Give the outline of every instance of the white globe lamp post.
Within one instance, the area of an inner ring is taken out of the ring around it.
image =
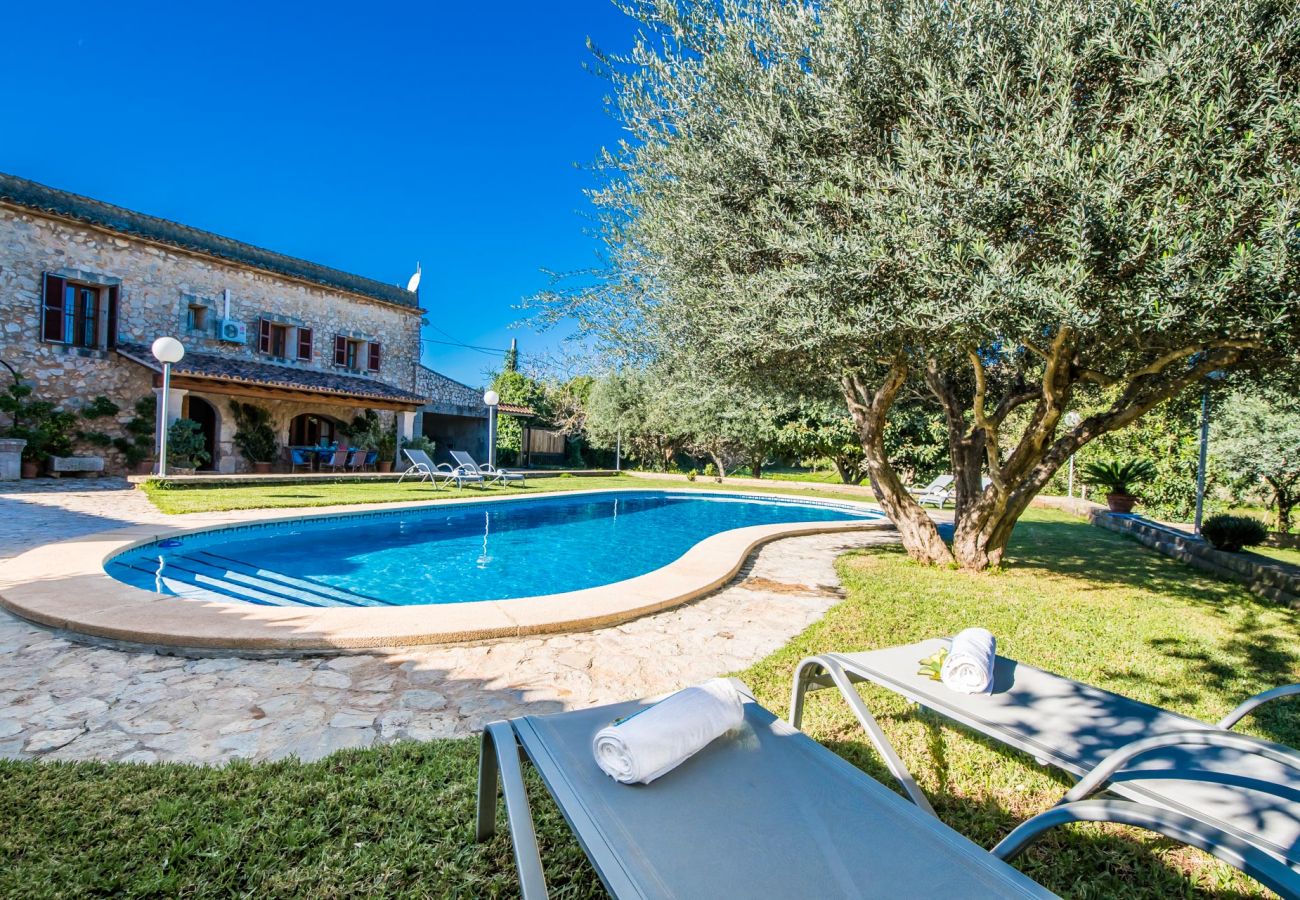
[[[167,443],[169,420],[170,375],[172,365],[182,360],[185,350],[180,341],[172,337],[165,336],[157,339],[152,344],[151,351],[153,355],[163,366],[163,380],[161,400],[159,412],[160,422],[158,444],[158,476],[167,475]]]
[[[496,468],[496,424],[497,408],[500,402],[499,394],[495,391],[489,389],[484,395],[483,399],[489,410],[488,433],[488,462],[490,467]]]

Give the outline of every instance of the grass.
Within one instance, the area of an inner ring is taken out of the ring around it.
[[[517,892],[508,837],[477,845],[471,839],[476,743],[458,740],[345,752],[316,763],[237,764],[219,769],[183,766],[0,762],[0,897],[130,895],[341,897],[359,895],[458,897],[511,896]],[[832,649],[852,651],[916,640],[978,623],[992,628],[1005,651],[1027,661],[1211,721],[1251,692],[1300,678],[1296,613],[1261,601],[1240,587],[1199,573],[1123,538],[1055,513],[1034,510],[1017,529],[1006,571],[978,576],[917,566],[895,549],[875,549],[847,556],[838,563],[847,598],[786,647],[739,674],[774,711],[786,711],[791,668],[805,654]],[[1066,788],[1065,780],[1030,761],[916,711],[887,693],[864,688],[869,703],[945,821],[983,846],[990,846],[1018,822],[1050,806]],[[1255,896],[1258,886],[1196,851],[1116,827],[1071,826],[1039,844],[1017,864],[1046,887],[1069,897]],[[552,893],[567,898],[601,897],[600,885],[555,810],[533,779],[533,806]],[[885,782],[889,779],[838,697],[827,691],[811,697],[804,726],[813,736]],[[1295,707],[1280,702],[1247,723],[1248,730],[1296,746],[1300,733]]]
[[[1300,566],[1300,549],[1294,548],[1284,548],[1267,546],[1250,547],[1250,551],[1277,561],[1293,565]]]
[[[702,478],[694,482],[638,479],[633,476],[556,476],[530,479],[525,487],[501,485],[435,489],[428,483],[388,482],[279,484],[230,487],[188,486],[160,486],[147,482],[143,488],[153,503],[164,513],[177,514],[263,508],[314,507],[341,504],[377,504],[407,501],[442,501],[498,495],[530,495],[575,490],[621,488],[724,490],[754,492],[755,488],[718,483]],[[848,492],[773,487],[760,489],[766,493],[863,501],[862,495]]]

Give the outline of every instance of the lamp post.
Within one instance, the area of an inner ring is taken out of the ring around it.
[[[497,408],[500,401],[499,393],[489,389],[484,395],[483,399],[489,410],[488,433],[488,462],[491,467],[496,468],[496,424]]]
[[[1194,534],[1200,536],[1203,514],[1208,448],[1209,420],[1209,400],[1211,384],[1225,377],[1225,372],[1218,370],[1208,373],[1202,394],[1199,455],[1198,462],[1194,519]]]
[[[168,408],[170,393],[170,382],[171,366],[183,358],[185,350],[180,341],[172,337],[166,336],[157,338],[153,343],[151,349],[152,355],[163,364],[163,382],[161,400],[159,407],[160,423],[158,441],[158,476],[167,476],[167,441],[169,425],[169,413]]]
[[[1072,453],[1069,459],[1068,478],[1068,495],[1072,500],[1075,472],[1075,467],[1074,454]],[[1081,417],[1079,413],[1074,411],[1069,411],[1064,418],[1064,422],[1068,428],[1073,429],[1077,427],[1081,421]]]

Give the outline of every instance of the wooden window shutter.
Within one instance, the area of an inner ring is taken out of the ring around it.
[[[118,308],[119,288],[115,286],[109,286],[105,292],[107,308],[106,317],[106,325],[105,346],[110,349],[116,347],[118,324]]]
[[[312,357],[313,332],[310,328],[297,328],[297,358],[300,360],[310,360]]]
[[[340,335],[335,337],[334,350],[334,359],[335,365],[343,366],[347,366],[347,339]]]
[[[264,318],[259,320],[259,351],[268,354],[272,351],[271,340],[271,332],[272,323],[267,319]]]
[[[46,341],[66,342],[64,308],[66,280],[59,276],[46,273],[44,277],[41,317],[41,338]]]
[[[381,348],[379,343],[372,342],[368,344],[368,370],[371,372],[379,372],[381,363]]]

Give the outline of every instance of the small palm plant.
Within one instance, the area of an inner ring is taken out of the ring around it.
[[[1092,462],[1086,465],[1083,470],[1084,480],[1106,490],[1108,506],[1112,512],[1129,513],[1138,500],[1132,489],[1139,484],[1153,480],[1157,474],[1155,465],[1147,459],[1130,459],[1123,461],[1112,460]]]

